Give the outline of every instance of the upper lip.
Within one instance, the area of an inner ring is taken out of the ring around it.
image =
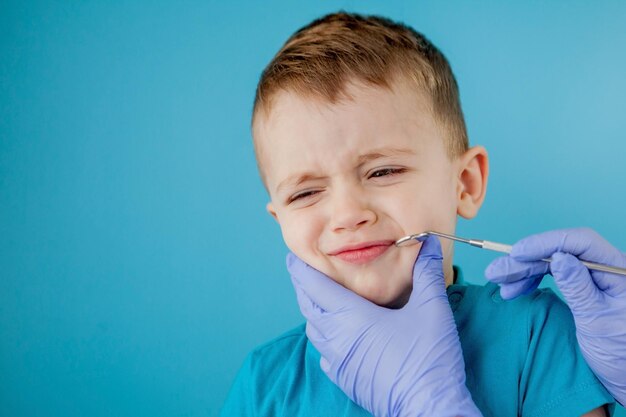
[[[378,246],[390,246],[396,241],[392,240],[376,240],[378,241],[373,241],[355,244],[347,245],[340,248],[336,250],[329,252],[329,255],[336,255],[343,252],[357,250],[369,247]]]

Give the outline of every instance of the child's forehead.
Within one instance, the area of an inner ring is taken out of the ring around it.
[[[296,156],[300,159],[306,159],[307,155],[300,155],[301,152],[309,153],[342,152],[353,148],[356,143],[361,147],[380,147],[385,140],[398,135],[398,131],[402,130],[398,122],[391,117],[383,117],[367,106],[357,102],[348,105],[336,104],[328,104],[291,96],[278,101],[272,113],[261,126],[257,140],[261,140],[261,145],[271,157],[288,156]]]
[[[350,119],[354,119],[355,123],[370,124],[376,122],[380,125],[394,118],[401,122],[418,115],[420,119],[433,118],[431,100],[423,90],[416,87],[407,80],[402,79],[394,81],[387,86],[379,86],[356,81],[348,83],[343,90],[336,95],[336,99],[332,101],[313,92],[303,92],[296,89],[285,89],[275,92],[264,108],[258,111],[253,122],[253,134],[259,134],[263,131],[273,131],[280,128],[294,128],[301,124],[306,124],[314,120],[334,123],[338,125],[349,124]]]

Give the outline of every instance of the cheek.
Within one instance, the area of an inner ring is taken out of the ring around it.
[[[453,192],[443,194],[441,190],[448,188],[441,184],[432,182],[423,184],[404,190],[397,194],[393,200],[390,199],[383,203],[389,216],[397,223],[405,234],[419,233],[428,230],[447,232],[453,231],[456,220],[456,206]]]
[[[397,222],[406,234],[418,233],[424,231],[429,228],[434,228],[438,223],[437,219],[441,216],[440,210],[441,206],[437,201],[429,198],[414,194],[412,195],[405,195],[391,205],[388,205],[388,212],[393,219]]]
[[[288,248],[297,256],[304,261],[310,264],[318,250],[318,245],[319,237],[323,228],[320,220],[313,216],[302,213],[289,213],[284,215],[280,219],[280,225],[283,238]]]

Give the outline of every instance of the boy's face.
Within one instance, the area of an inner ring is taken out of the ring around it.
[[[462,158],[452,161],[446,153],[443,129],[438,126],[429,109],[429,100],[405,82],[396,82],[392,90],[353,84],[347,90],[352,99],[333,104],[314,101],[289,92],[280,92],[274,98],[270,114],[255,121],[254,132],[271,200],[267,208],[280,224],[284,240],[291,251],[304,261],[347,288],[379,305],[395,307],[405,304],[412,287],[412,269],[421,245],[397,248],[392,243],[403,236],[430,230],[453,234],[462,187]],[[450,242],[443,241],[444,271],[448,285],[452,280],[452,246]]]

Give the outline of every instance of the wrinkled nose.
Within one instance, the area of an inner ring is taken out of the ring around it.
[[[357,192],[351,191],[340,191],[333,198],[331,222],[332,230],[337,232],[344,231],[354,231],[366,225],[375,223],[378,217],[367,200]]]

